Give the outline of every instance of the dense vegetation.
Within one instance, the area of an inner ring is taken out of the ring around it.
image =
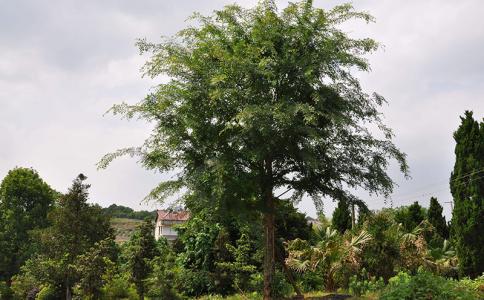
[[[365,55],[376,50],[379,45],[370,38],[353,39],[338,27],[341,23],[354,19],[369,22],[373,18],[366,13],[355,11],[351,5],[340,5],[328,11],[314,7],[310,0],[290,4],[279,12],[274,1],[264,0],[250,10],[237,5],[228,6],[210,16],[195,15],[196,24],[157,44],[141,40],[138,44],[142,53],[152,54],[144,68],[145,76],[171,78],[168,82],[159,84],[138,105],[120,104],[111,110],[128,118],[139,117],[154,123],[152,135],[141,147],[122,149],[104,157],[99,166],[104,167],[117,157],[124,154],[137,155],[145,167],[163,172],[174,172],[173,179],[160,183],[148,197],[160,201],[174,193],[181,192],[188,208],[195,211],[201,206],[208,207],[222,215],[229,209],[235,214],[263,214],[264,239],[264,299],[273,299],[275,287],[277,247],[275,221],[279,208],[277,190],[289,190],[295,200],[309,194],[319,206],[324,196],[348,203],[359,200],[353,190],[362,188],[373,194],[389,195],[395,184],[386,172],[390,160],[395,160],[403,174],[407,173],[406,157],[393,143],[391,130],[383,123],[379,109],[386,99],[375,93],[370,95],[364,92],[353,72],[370,70]],[[367,126],[373,126],[373,132]]]
[[[155,218],[156,216],[156,211],[135,211],[131,208],[120,205],[113,204],[108,207],[103,209],[104,212],[113,218],[123,218],[140,220],[144,220],[147,218]]]
[[[190,220],[177,226],[178,238],[173,242],[154,238],[154,212],[136,212],[129,208],[116,205],[104,208],[88,203],[89,187],[83,174],[77,176],[65,194],[54,191],[33,169],[17,168],[10,171],[0,184],[0,299],[222,299],[279,299],[306,294],[345,293],[369,299],[484,299],[484,122],[475,121],[471,112],[466,112],[454,136],[456,160],[450,183],[454,204],[451,223],[447,223],[438,199],[432,196],[428,209],[417,201],[407,206],[370,211],[364,202],[353,194],[355,188],[363,188],[372,194],[390,195],[394,183],[387,174],[388,161],[395,158],[403,174],[407,173],[405,155],[393,145],[391,131],[382,124],[378,109],[384,100],[380,95],[366,95],[350,71],[370,69],[363,55],[377,49],[377,44],[371,39],[353,40],[336,26],[352,17],[371,21],[369,14],[354,11],[349,4],[327,11],[315,8],[310,0],[292,4],[279,13],[273,1],[262,1],[253,9],[229,6],[209,17],[197,16],[198,23],[161,44],[139,43],[141,50],[153,53],[144,70],[148,76],[170,75],[171,81],[157,86],[139,105],[116,105],[112,110],[129,118],[137,116],[157,123],[150,139],[141,147],[126,149],[107,155],[99,165],[104,168],[112,159],[124,154],[139,155],[144,166],[151,169],[177,172],[173,180],[160,183],[147,198],[160,201],[177,192],[184,193],[178,203],[190,212]],[[113,218],[131,218],[138,225],[125,241],[116,244]],[[307,217],[295,208],[304,195],[312,197],[318,209],[318,224],[309,224]],[[339,202],[331,219],[325,217],[322,208],[323,197]],[[363,124],[372,124],[381,129],[384,137],[378,140]]]

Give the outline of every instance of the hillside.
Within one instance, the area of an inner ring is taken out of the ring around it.
[[[139,226],[143,221],[141,220],[125,218],[112,218],[111,220],[111,224],[115,231],[116,241],[118,243],[123,243],[127,241],[131,236],[134,232],[137,226]]]

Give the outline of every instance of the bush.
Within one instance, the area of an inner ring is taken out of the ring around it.
[[[459,299],[466,300],[479,299],[476,292],[464,287],[456,281],[450,280],[446,280],[445,278],[426,272],[419,271],[415,276],[411,276],[407,273],[401,272],[389,280],[389,284],[382,294],[380,299],[385,300],[403,300],[424,299],[455,300]]]
[[[479,299],[484,299],[484,274],[479,277],[473,280],[469,279],[470,278],[465,278],[459,281],[458,283],[461,288],[471,290],[475,292],[479,295]]]
[[[279,299],[286,297],[293,293],[293,288],[291,284],[287,282],[285,278],[283,273],[276,271],[274,278],[274,283],[273,288],[274,294],[274,298]],[[251,275],[250,283],[249,284],[251,291],[262,293],[263,289],[263,284],[264,282],[262,273],[256,273]]]
[[[363,267],[359,275],[355,275],[350,278],[349,287],[350,293],[356,296],[361,296],[366,294],[369,292],[376,292],[382,290],[385,286],[384,280],[381,277],[377,279],[374,277],[370,277]]]
[[[311,271],[307,271],[300,275],[300,282],[302,291],[305,292],[316,291],[325,289],[324,288],[324,283],[323,276],[322,276],[316,272]]]
[[[56,289],[50,285],[46,285],[48,286],[44,286],[39,292],[36,297],[36,300],[54,300],[58,299],[58,297]]]
[[[0,282],[0,300],[12,299],[13,293],[12,291],[5,282],[1,281]]]
[[[101,290],[103,296],[102,298],[107,300],[124,299],[135,300],[139,299],[134,284],[130,283],[128,279],[121,275],[113,276],[109,281],[108,280]]]

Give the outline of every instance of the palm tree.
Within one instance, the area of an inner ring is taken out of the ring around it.
[[[291,268],[300,273],[310,270],[313,271],[318,271],[322,273],[324,277],[325,287],[328,291],[332,291],[336,290],[337,275],[341,275],[342,271],[349,269],[357,271],[360,261],[360,254],[364,245],[370,241],[371,237],[367,232],[363,230],[357,235],[346,234],[341,236],[335,229],[329,227],[324,230],[317,231],[317,235],[319,242],[314,246],[310,245],[307,241],[299,239],[288,242],[287,247],[289,255],[285,263]]]

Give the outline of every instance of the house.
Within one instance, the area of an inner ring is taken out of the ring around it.
[[[165,237],[169,241],[174,241],[177,237],[177,233],[173,226],[186,222],[190,218],[190,214],[186,211],[158,210],[156,219],[155,224],[155,239],[157,240],[161,237]]]

